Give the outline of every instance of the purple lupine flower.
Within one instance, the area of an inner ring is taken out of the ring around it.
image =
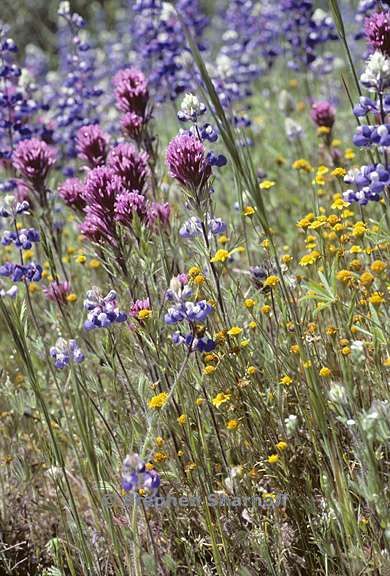
[[[227,226],[225,222],[220,218],[209,218],[208,223],[209,229],[211,234],[217,236],[225,233],[227,229]]]
[[[36,188],[41,187],[50,169],[54,164],[56,159],[56,155],[53,149],[48,146],[45,142],[36,138],[19,142],[14,151],[12,157],[13,166],[24,176],[24,178]]]
[[[144,119],[140,116],[134,112],[128,112],[122,117],[121,122],[121,126],[124,133],[132,139],[136,140],[140,137],[144,124]]]
[[[335,121],[336,109],[327,101],[317,101],[312,106],[311,113],[311,117],[317,126],[321,127],[325,127],[332,128]]]
[[[55,346],[50,347],[50,355],[55,361],[55,368],[62,369],[72,363],[78,364],[84,361],[85,358],[83,353],[77,344],[76,340],[72,339],[68,341],[62,338],[57,339]]]
[[[184,223],[179,230],[179,234],[182,238],[191,239],[200,236],[202,233],[202,228],[201,221],[197,216],[193,216]]]
[[[187,133],[179,134],[168,144],[166,160],[169,170],[169,175],[177,180],[185,187],[195,191],[206,185],[207,181],[211,175],[212,171],[207,159],[205,149],[202,143],[194,136]]]
[[[130,190],[138,190],[141,194],[145,191],[148,175],[149,177],[148,157],[146,153],[138,151],[132,144],[122,143],[113,148],[110,153],[108,158],[107,165],[117,177],[119,177],[124,187]]]
[[[12,287],[7,290],[3,288],[0,288],[0,297],[6,297],[15,298],[18,292],[18,287],[15,285],[12,286]]]
[[[370,201],[380,201],[380,195],[383,191],[385,187],[389,185],[390,181],[390,172],[382,164],[370,164],[349,171],[344,178],[344,182],[354,187],[347,190],[343,193],[343,198],[348,202],[357,202],[361,205],[366,205]]]
[[[132,112],[143,118],[145,117],[146,109],[149,98],[149,92],[147,82],[143,73],[137,69],[130,68],[119,71],[114,77],[113,82],[115,89],[115,93],[118,109],[124,113]]]
[[[83,196],[84,192],[84,185],[79,179],[75,178],[67,178],[61,185],[58,189],[59,194],[66,204],[72,208],[82,211],[85,207],[86,204]]]
[[[38,231],[32,227],[28,229],[23,229],[16,231],[10,231],[6,230],[3,232],[3,236],[1,242],[3,245],[7,245],[14,244],[16,248],[23,250],[28,250],[32,248],[32,244],[40,241],[40,236]]]
[[[113,289],[103,298],[100,288],[94,287],[87,292],[87,297],[84,301],[84,307],[88,312],[87,319],[84,324],[84,329],[89,330],[96,328],[105,328],[109,327],[114,323],[120,323],[127,320],[127,314],[119,310],[117,300],[117,294]]]
[[[42,267],[39,265],[32,262],[26,265],[17,264],[8,262],[1,266],[0,267],[0,276],[8,277],[12,279],[13,282],[25,281],[32,282],[36,282],[41,280],[42,274]]]
[[[141,219],[146,215],[147,203],[145,198],[146,197],[136,191],[128,192],[129,191],[124,191],[116,197],[115,206],[115,214],[114,216],[115,220],[125,225],[130,225],[135,213]]]
[[[5,196],[1,206],[0,207],[0,217],[8,218],[9,217],[14,217],[18,215],[25,214],[29,213],[30,206],[29,201],[25,200],[21,202],[17,201],[13,195],[9,194]]]
[[[76,148],[79,158],[86,161],[91,169],[104,165],[107,153],[106,149],[108,141],[108,137],[97,124],[80,127],[77,133],[76,142]]]
[[[68,281],[52,281],[47,287],[43,287],[43,292],[48,300],[63,304],[67,303],[67,295],[70,293],[71,289],[70,285]]]
[[[369,46],[374,50],[378,50],[390,57],[390,11],[384,12],[376,12],[366,19],[364,25],[364,30]]]
[[[149,492],[153,493],[157,491],[160,485],[160,475],[153,469],[147,470],[144,462],[137,453],[133,453],[135,454],[127,455],[123,462],[122,475],[122,480],[121,484],[123,489],[127,492],[133,491],[137,491],[141,489],[145,489]]]

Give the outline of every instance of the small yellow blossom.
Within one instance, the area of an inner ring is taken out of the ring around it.
[[[383,261],[379,260],[376,260],[372,262],[371,267],[372,272],[376,273],[380,273],[384,271],[386,267],[386,265]]]
[[[264,249],[268,249],[270,246],[270,240],[268,239],[264,239],[266,240],[263,240],[261,244]]]
[[[168,398],[168,394],[165,392],[163,392],[153,397],[149,400],[148,405],[148,407],[152,409],[161,409],[166,403]]]
[[[251,365],[252,366],[248,366],[247,370],[246,370],[248,375],[253,375],[257,372],[257,368],[256,367]]]
[[[252,309],[255,305],[256,304],[255,300],[254,300],[250,298],[244,300],[244,304],[245,308],[250,309]]]
[[[313,221],[314,221],[315,217],[313,213],[308,213],[306,216],[297,222],[297,227],[304,229],[308,228]]]
[[[243,215],[247,217],[250,217],[254,215],[256,211],[256,209],[255,208],[251,206],[246,206],[248,207],[244,207],[243,211]]]
[[[164,452],[155,452],[153,456],[153,461],[157,463],[161,463],[167,460],[168,458],[167,454]]]
[[[345,176],[347,172],[344,168],[340,167],[336,167],[331,173],[332,176],[335,177],[343,177]]]
[[[314,264],[321,256],[320,252],[316,250],[313,250],[313,251],[305,255],[300,259],[299,264],[301,266],[306,266]]]
[[[198,406],[202,406],[204,402],[204,398],[198,397],[196,400],[196,405]]]
[[[205,282],[205,276],[203,274],[199,274],[195,276],[193,280],[196,285],[199,286],[203,285]]]
[[[288,376],[290,375],[284,375],[280,380],[280,384],[286,385],[290,385],[293,381],[292,377]]]
[[[366,225],[363,221],[359,221],[354,224],[352,232],[352,235],[356,237],[360,237],[364,235],[368,230],[367,226]]]
[[[262,190],[268,190],[275,186],[275,182],[270,180],[265,180],[259,184],[259,188]]]
[[[256,329],[257,325],[258,324],[254,321],[250,321],[252,322],[249,322],[248,327],[253,330]]]
[[[267,277],[264,282],[264,287],[274,287],[279,283],[279,279],[277,276],[273,275],[272,275],[268,277]]]
[[[364,286],[369,286],[373,283],[374,279],[374,276],[369,272],[367,271],[362,274],[361,275],[359,279],[360,283]]]
[[[188,273],[191,278],[195,277],[201,273],[201,272],[200,268],[196,266],[192,266],[189,270]]]
[[[161,436],[157,436],[155,439],[156,445],[160,447],[163,445],[164,445],[165,441],[164,440]]]
[[[344,346],[341,350],[342,355],[347,356],[350,354],[351,354],[351,348],[348,346]]]
[[[288,446],[287,442],[283,441],[279,441],[275,446],[278,450],[282,451],[286,450]]]
[[[274,464],[278,462],[279,460],[279,455],[277,454],[273,454],[268,457],[268,463],[270,464]]]
[[[348,206],[349,206],[349,203],[342,199],[342,197],[337,197],[334,201],[331,206],[332,209],[342,210]]]
[[[319,375],[326,378],[330,376],[331,376],[331,370],[327,367],[322,367],[319,372]]]
[[[377,291],[376,291],[369,297],[369,301],[372,305],[377,306],[378,306],[384,302],[385,300],[383,295],[384,294]]]
[[[149,319],[152,315],[152,311],[149,309],[142,309],[138,312],[137,317],[140,320],[144,320]]]
[[[240,335],[242,332],[242,328],[241,328],[237,326],[233,326],[232,328],[228,330],[227,334],[234,337]]]
[[[355,153],[353,149],[348,148],[348,149],[345,150],[344,158],[347,160],[353,160],[355,157],[356,156]]]
[[[230,254],[227,250],[221,249],[219,249],[214,256],[214,257],[211,258],[211,262],[224,262],[228,259]]]
[[[84,264],[85,263],[87,259],[85,255],[81,254],[77,256],[76,255],[75,261],[80,264]]]
[[[37,283],[31,282],[28,287],[28,290],[30,294],[32,294],[38,291],[39,291],[39,287]]]
[[[97,259],[91,259],[91,261],[89,263],[89,267],[92,269],[99,269],[97,268],[101,267],[101,262]]]
[[[294,354],[299,354],[299,346],[296,344],[292,344],[290,348],[290,352]]]
[[[262,313],[266,315],[269,315],[271,311],[271,306],[269,305],[263,305],[260,310],[261,310]]]
[[[231,430],[235,430],[238,428],[239,424],[238,420],[234,419],[232,419],[228,421],[226,425],[227,429]]]
[[[245,339],[240,342],[240,347],[243,348],[247,347],[250,343],[251,342],[247,339]]]
[[[231,399],[231,394],[222,392],[219,392],[212,400],[212,404],[216,407],[218,408],[223,404],[227,402]]]
[[[67,303],[68,302],[72,303],[77,301],[78,298],[76,294],[75,293],[71,293],[66,296]]]
[[[204,367],[203,372],[206,375],[211,375],[215,373],[216,369],[216,367],[212,365],[208,365]]]
[[[312,171],[312,167],[309,161],[305,159],[301,158],[293,162],[292,167],[293,169],[297,170],[301,170],[309,173],[310,172]]]
[[[177,418],[177,422],[182,426],[186,424],[187,420],[187,415],[183,414]]]
[[[229,242],[229,238],[225,235],[222,235],[218,237],[218,243],[224,245],[228,243]]]
[[[336,275],[336,279],[340,281],[345,284],[346,284],[350,283],[353,278],[353,274],[351,271],[342,269],[344,270],[340,270]]]

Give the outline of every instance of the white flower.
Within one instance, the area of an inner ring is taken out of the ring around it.
[[[385,55],[378,51],[377,51],[368,58],[366,68],[360,79],[363,85],[374,91],[380,91],[390,85],[390,60]]]
[[[296,140],[300,139],[303,134],[303,130],[302,126],[292,119],[288,117],[285,120],[285,126],[286,134],[289,140]]]
[[[284,420],[288,437],[289,437],[293,436],[296,430],[298,423],[298,418],[295,414],[291,414]]]
[[[290,113],[294,111],[295,109],[295,103],[294,99],[290,93],[285,90],[282,90],[279,95],[278,100],[278,106],[281,111],[285,113]]]
[[[345,389],[342,385],[338,384],[334,384],[329,391],[329,398],[332,402],[336,403],[340,403],[342,404],[346,403],[347,398]]]
[[[195,118],[204,112],[205,108],[204,104],[201,103],[197,97],[197,96],[191,93],[186,93],[181,103],[180,109],[182,113],[186,116],[191,118]]]
[[[70,5],[69,1],[64,1],[60,2],[57,13],[58,15],[65,16],[70,14]]]

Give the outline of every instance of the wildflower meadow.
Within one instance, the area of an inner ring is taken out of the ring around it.
[[[389,349],[390,97],[390,5],[380,0],[111,0],[106,2],[2,0],[0,14],[0,576],[390,576],[390,353]]]

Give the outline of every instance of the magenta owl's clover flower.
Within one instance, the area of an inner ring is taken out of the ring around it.
[[[76,147],[79,158],[87,162],[90,168],[93,168],[104,165],[107,153],[106,147],[108,142],[108,137],[101,129],[98,125],[89,125],[81,127],[78,131],[76,141]]]
[[[334,107],[327,101],[319,101],[312,104],[311,117],[317,126],[322,127],[332,128],[335,121],[336,111]]]
[[[172,139],[168,146],[166,160],[169,170],[169,175],[177,180],[186,188],[196,191],[203,187],[207,182],[212,173],[211,168],[207,160],[205,148],[201,141],[191,134],[184,133],[178,135]]]
[[[123,132],[133,140],[137,140],[140,136],[142,132],[144,125],[144,119],[140,116],[134,112],[128,112],[122,117],[121,121],[121,125]]]
[[[54,164],[56,159],[56,155],[53,149],[48,146],[46,142],[35,138],[31,138],[33,139],[20,141],[13,152],[12,161],[13,165],[21,174],[34,188],[38,188],[42,186],[46,177],[50,169]]]
[[[112,228],[107,225],[106,221],[97,215],[91,212],[87,211],[86,217],[80,226],[80,233],[91,241],[98,243],[106,239],[112,239]]]
[[[147,181],[149,175],[148,156],[145,152],[138,152],[134,146],[127,143],[122,143],[113,148],[110,153],[108,158],[107,165],[117,177],[119,177],[124,187],[130,190],[136,190],[143,194],[146,187]]]
[[[171,211],[169,203],[163,203],[151,202],[148,206],[145,220],[148,227],[152,229],[158,227],[158,223],[165,227],[169,223],[170,215]]]
[[[132,317],[137,317],[140,311],[143,310],[150,310],[151,307],[149,298],[144,298],[146,299],[138,299],[132,304],[130,308],[129,315]]]
[[[43,292],[48,300],[63,304],[67,303],[67,297],[71,290],[70,284],[66,281],[62,282],[58,281],[53,281],[47,287],[43,287]]]
[[[83,197],[87,205],[89,211],[94,213],[104,219],[114,215],[115,202],[117,195],[124,191],[121,180],[110,167],[103,166],[93,169],[88,174],[84,188]]]
[[[378,12],[373,14],[365,20],[364,30],[369,46],[375,50],[379,50],[384,54],[390,57],[390,11]]]
[[[85,207],[86,204],[83,196],[84,192],[84,185],[79,179],[75,178],[67,178],[61,185],[58,190],[59,196],[63,199],[66,204],[72,208],[82,211]]]
[[[146,110],[149,98],[149,92],[147,82],[143,73],[136,69],[131,69],[127,68],[119,71],[115,76],[113,80],[117,105],[120,111],[124,113],[134,113],[144,119],[146,114]]]
[[[129,192],[125,191],[118,195],[115,202],[115,220],[125,225],[130,225],[135,213],[141,219],[146,215],[146,200],[144,196],[136,191]]]

